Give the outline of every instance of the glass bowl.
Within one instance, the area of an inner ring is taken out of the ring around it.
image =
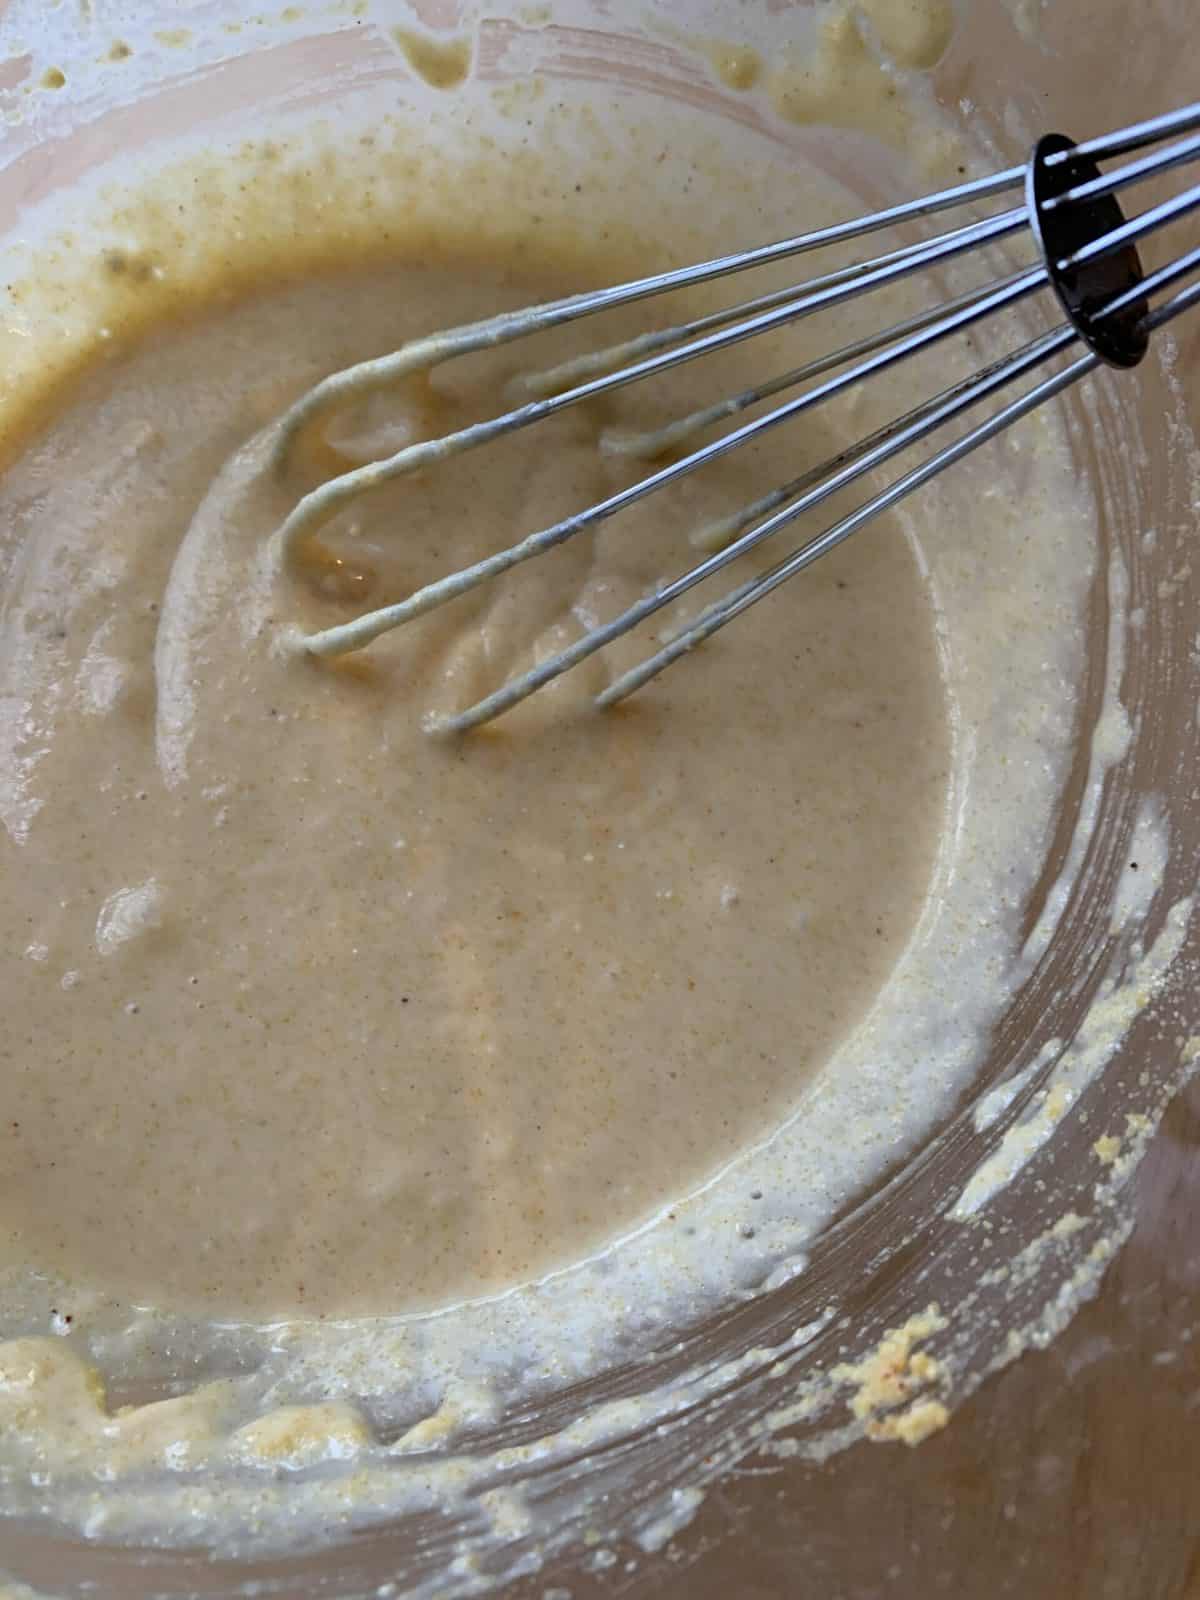
[[[483,1453],[559,1430],[600,1404],[704,1373],[678,1417],[527,1477],[532,1521],[498,1548],[448,1513],[359,1528],[304,1554],[233,1563],[203,1550],[132,1548],[82,1541],[47,1523],[0,1526],[0,1557],[15,1579],[57,1596],[454,1595],[490,1585],[544,1600],[599,1594],[878,1595],[1183,1595],[1186,1537],[1162,1538],[1153,1520],[1071,1533],[1064,1479],[1095,1441],[1096,1418],[1059,1415],[1063,1381],[1121,1354],[1113,1305],[1084,1341],[1068,1326],[1134,1228],[1141,1293],[1163,1278],[1189,1293],[1196,1279],[1186,1229],[1186,1111],[1172,1111],[1176,1142],[1160,1140],[1139,1176],[1137,1159],[1190,1070],[1200,1029],[1200,925],[1187,904],[1200,860],[1199,565],[1195,557],[1199,398],[1181,377],[1200,363],[1200,317],[1160,342],[1136,375],[1105,378],[1065,404],[1078,471],[1098,497],[1101,558],[1091,603],[1086,693],[1072,778],[1028,923],[1029,967],[971,1093],[901,1166],[848,1206],[813,1246],[805,1272],[698,1325],[664,1330],[661,1348],[490,1426],[464,1447]],[[76,8],[13,4],[1,22],[0,101],[8,123],[0,155],[0,250],[11,263],[27,248],[38,217],[68,216],[79,195],[132,152],[150,168],[178,140],[228,141],[267,118],[347,116],[365,85],[419,105],[437,94],[386,37],[399,24],[434,39],[473,38],[466,96],[541,77],[547,86],[585,83],[616,105],[667,96],[778,150],[793,134],[713,74],[706,40],[734,38],[769,54],[811,20],[805,3],[589,0],[477,8],[458,0],[307,7],[253,20],[235,0],[174,5],[167,30],[154,3]],[[1136,48],[1112,48],[1130,30],[1127,9],[1108,0],[963,4],[929,89],[1001,164],[1021,159],[1046,125],[1082,136],[1188,100],[1188,0],[1151,0],[1138,14]],[[814,1398],[813,1376],[866,1355],[887,1331],[933,1302],[957,1313],[930,1341],[958,1417],[914,1453],[863,1443],[843,1404]],[[953,1211],[984,1162],[1014,1149],[1011,1131],[1029,1123],[1098,996],[1160,938],[1171,906],[1177,948],[1109,1061],[1073,1089],[1051,1134],[986,1202],[987,1227],[966,1227]],[[1129,909],[1119,897],[1137,821],[1149,803],[1165,825],[1170,849],[1158,891]],[[1116,676],[1133,732],[1123,753],[1110,762],[1082,848],[1080,826],[1106,683]],[[852,139],[840,146],[839,174],[873,204],[887,191],[887,173]],[[1104,1427],[1116,1438],[1146,1438],[1140,1417],[1157,1390],[1112,1395]],[[1160,1337],[1164,1372],[1187,1359],[1169,1303],[1141,1336]],[[1099,1170],[1093,1148],[1098,1131],[1128,1127],[1130,1159]],[[1020,1362],[1028,1381],[1001,1370],[1036,1347],[1073,1351],[1064,1372]],[[1129,1514],[1128,1487],[1114,1474],[1086,1504]],[[582,1480],[593,1511],[579,1512]]]

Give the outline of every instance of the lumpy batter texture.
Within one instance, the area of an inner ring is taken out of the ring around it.
[[[412,99],[411,62],[356,4],[332,38],[346,70],[326,122],[296,77],[330,85],[331,38],[290,40],[237,64],[207,11],[172,115],[254,104],[151,172],[104,170],[71,211],[35,204],[53,149],[0,168],[0,209],[20,207],[24,247],[7,244],[0,343],[0,854],[5,886],[0,983],[0,1479],[7,1516],[53,1519],[87,1537],[254,1557],[396,1522],[429,1582],[382,1554],[377,1579],[438,1598],[541,1572],[568,1545],[596,1572],[629,1535],[652,1552],[694,1513],[708,1483],[776,1433],[780,1457],[846,1440],[845,1424],[912,1442],[944,1421],[982,1310],[958,1291],[1017,1247],[981,1208],[1112,1048],[1179,945],[1175,913],[1055,1066],[1055,1085],[961,1191],[963,1280],[925,1294],[925,1264],[896,1254],[875,1332],[858,1291],[827,1271],[826,1229],[960,1106],[1065,901],[1042,882],[1086,708],[1097,516],[1056,409],[1047,409],[943,476],[607,718],[589,713],[590,696],[684,617],[679,607],[479,736],[446,745],[419,733],[421,713],[455,711],[695,558],[688,538],[1024,339],[1023,319],[1001,319],[875,379],[574,544],[341,663],[297,657],[289,641],[388,601],[648,471],[604,453],[610,431],[651,427],[867,334],[999,269],[973,258],[882,292],[357,501],[281,573],[272,539],[298,497],[347,467],[501,408],[513,372],[842,263],[837,254],[443,369],[325,417],[275,475],[273,418],[330,370],[469,317],[833,222],[863,209],[846,176],[897,197],[956,181],[972,158],[913,79],[942,49],[951,17],[940,0],[833,0],[779,50],[775,13],[743,41],[710,37],[669,75],[670,51],[493,15],[480,19],[465,83]],[[125,106],[70,146],[84,165],[126,145]],[[743,43],[771,63],[758,93],[722,70]],[[865,1394],[896,1340],[912,1345],[901,1385]],[[862,1217],[875,1255],[900,1237],[894,1204]],[[1163,851],[1139,830],[1137,894],[1152,895]],[[1106,721],[1120,731],[1121,650],[1103,668]],[[843,498],[788,533],[787,548],[849,508]],[[1084,848],[1097,812],[1086,797],[1068,854]],[[1110,617],[1125,614],[1118,562],[1106,574]],[[772,1409],[741,1401],[761,1378]]]
[[[338,275],[166,328],[96,374],[0,487],[7,576],[0,638],[2,922],[0,1266],[38,1267],[123,1299],[229,1314],[408,1310],[503,1287],[577,1258],[699,1184],[780,1119],[882,985],[920,910],[946,803],[947,735],[931,611],[908,542],[886,523],[815,568],[616,713],[590,713],[590,695],[713,596],[706,588],[482,734],[445,743],[421,733],[423,711],[459,709],[694,560],[688,535],[837,448],[824,423],[792,428],[344,661],[319,662],[285,648],[294,626],[321,627],[384,603],[603,496],[647,470],[603,453],[605,431],[658,425],[696,402],[698,375],[622,394],[363,498],[332,522],[289,574],[275,569],[270,538],[299,494],[344,469],[500,410],[515,372],[646,324],[644,316],[462,362],[337,412],[306,435],[282,477],[270,467],[270,419],[317,376],[423,333],[580,286],[580,260],[542,269],[449,256],[372,275]],[[705,366],[704,397],[728,392],[796,358],[786,339]]]

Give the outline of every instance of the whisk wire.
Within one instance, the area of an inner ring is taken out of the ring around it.
[[[1059,271],[1075,270],[1089,263],[1103,258],[1196,210],[1200,205],[1200,186],[1172,198],[1129,220],[1108,234],[1095,240],[1055,263]]]
[[[873,519],[892,508],[946,469],[1064,390],[1100,365],[1100,358],[1091,351],[1062,372],[1051,377],[901,477],[877,495],[768,571],[710,608],[697,622],[670,641],[664,648],[617,679],[595,698],[598,708],[610,707],[634,692],[676,660],[800,572],[837,547]]]
[[[1059,194],[1047,196],[1043,203],[1045,210],[1062,209],[1071,205],[1078,205],[1103,195],[1111,194],[1200,159],[1200,136],[1196,136],[1142,158],[1123,167],[1070,187]]]
[[[1040,265],[1006,280],[1005,285],[898,342],[810,390],[640,480],[582,512],[573,515],[410,595],[407,599],[304,638],[302,647],[313,655],[336,654],[355,649],[528,560],[562,544],[704,466],[901,361],[920,349],[928,348],[1041,287],[1047,276]]]
[[[754,313],[797,300],[797,285],[792,285],[716,311],[687,322],[647,332],[629,340],[578,355],[542,371],[521,374],[509,382],[510,394],[538,398],[560,395],[578,388],[580,379],[613,371],[644,356],[680,345],[700,333],[735,322]],[[853,282],[880,265],[905,260],[928,248],[929,240],[899,248],[866,262],[856,262],[805,281],[805,295]],[[956,230],[942,238],[955,238],[961,230]]]
[[[1010,287],[1022,275],[1015,273],[993,285],[980,286],[950,300],[917,313],[889,327],[863,337],[762,384],[731,396],[661,427],[626,437],[609,433],[602,435],[601,445],[606,454],[632,455],[640,459],[655,459],[697,431],[744,410],[768,397],[808,381],[937,323],[943,317],[980,301],[992,292]]]
[[[777,329],[1014,232],[1025,224],[1024,212],[1018,207],[1001,215],[957,229],[921,246],[899,251],[848,279],[841,277],[723,329],[596,377],[565,392],[528,403],[502,415],[452,432],[436,440],[416,443],[390,457],[346,473],[306,495],[284,523],[279,535],[280,561],[290,559],[300,542],[314,533],[338,511],[360,495],[428,465],[488,443],[615,390],[665,373],[683,364]]]
[[[1026,177],[1023,165],[971,180],[889,208],[765,245],[650,275],[606,288],[580,293],[520,311],[506,313],[416,342],[399,352],[354,365],[317,383],[281,418],[274,448],[274,466],[282,471],[302,430],[349,398],[390,386],[413,371],[427,370],[459,356],[495,348],[531,334],[563,326],[586,317],[847,242],[881,230],[1021,188]]]
[[[760,578],[752,579],[709,607],[692,624],[678,631],[654,654],[613,681],[595,697],[597,708],[607,708],[628,697],[719,629],[841,543],[868,522],[891,508],[944,470],[1101,366],[1101,358],[1090,352],[924,462],[821,535],[812,540]],[[1147,327],[1159,328],[1200,303],[1200,286],[1198,282],[1147,314]],[[459,718],[447,719],[445,730],[434,727],[431,731],[460,731],[449,723],[462,723],[462,732],[489,719],[472,715],[485,703],[481,702]],[[1057,349],[1077,338],[1075,330],[1066,326],[1050,337]],[[1027,366],[1037,365],[1053,352],[1049,349],[1036,353]],[[1192,270],[1200,270],[1200,251],[1196,251]]]
[[[336,406],[463,355],[676,290],[696,286],[1025,188],[1024,202],[785,288],[590,352],[515,380],[511,389],[530,398],[505,412],[344,473],[303,496],[276,535],[277,558],[282,566],[344,506],[378,486],[525,428],[575,406],[799,321],[1028,231],[1041,259],[656,428],[601,439],[607,453],[654,460],[680,447],[694,435],[790,389],[812,384],[796,396],[658,468],[603,500],[373,612],[295,639],[297,648],[317,657],[349,652],[588,530],[832,398],[1051,286],[1067,312],[1067,322],[926,400],[819,465],[700,531],[696,542],[713,553],[459,714],[425,719],[431,731],[459,734],[488,722],[721,571],[821,503],[1083,340],[1088,350],[953,439],[815,537],[712,603],[596,697],[597,706],[613,705],[907,496],[1102,365],[1133,366],[1143,357],[1150,333],[1200,303],[1200,283],[1191,283],[1154,308],[1151,299],[1200,272],[1200,247],[1144,275],[1135,245],[1200,208],[1200,186],[1193,186],[1126,219],[1113,198],[1121,191],[1200,160],[1200,103],[1076,144],[1057,135],[1041,140],[1026,164],[792,238],[493,318],[422,340],[323,380],[286,413],[275,432],[275,461],[282,470],[300,432]],[[1100,172],[1098,160],[1135,156],[1113,171]]]
[[[464,733],[502,714],[574,666],[716,574],[810,510],[930,434],[948,419],[1012,382],[1075,339],[1074,330],[1065,325],[1031,344],[1018,354],[996,362],[982,373],[959,382],[810,472],[791,487],[806,490],[728,545],[656,591],[636,602],[610,622],[592,629],[571,645],[513,680],[457,716],[426,717],[427,732]],[[669,654],[659,651],[655,673],[693,645],[689,644]],[[598,698],[597,704],[615,704],[614,684]],[[717,616],[719,602],[701,616]],[[725,601],[732,601],[744,591],[736,589]],[[685,633],[701,626],[700,618]]]
[[[1074,144],[1072,149],[1048,158],[1049,166],[1067,164],[1079,159],[1099,160],[1115,158],[1161,142],[1175,134],[1200,128],[1200,102],[1132,124],[1122,129]]]

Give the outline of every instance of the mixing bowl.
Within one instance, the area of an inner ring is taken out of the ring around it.
[[[1184,1596],[1200,1571],[1195,1511],[1187,1493],[1200,1459],[1183,1420],[1200,1387],[1190,1336],[1200,1320],[1197,1254],[1187,1223],[1200,1194],[1189,1157],[1198,1129],[1183,1087],[1200,1048],[1200,922],[1188,903],[1200,857],[1200,566],[1197,556],[1200,319],[1162,340],[1135,375],[1104,378],[1065,404],[1078,473],[1096,492],[1101,556],[1091,602],[1085,705],[1061,817],[1028,918],[1029,968],[971,1092],[908,1158],[825,1229],[801,1274],[694,1326],[672,1328],[622,1366],[491,1425],[465,1447],[480,1454],[557,1431],[602,1404],[692,1375],[690,1399],[672,1418],[531,1474],[525,1487],[533,1518],[498,1545],[449,1514],[348,1529],[303,1552],[229,1562],[201,1549],[112,1547],[43,1522],[0,1525],[0,1562],[14,1579],[56,1596],[453,1594],[499,1584],[511,1595],[580,1600],[591,1594],[897,1596]],[[253,18],[234,0],[138,3],[46,7],[16,0],[0,22],[0,229],[7,275],[107,182],[111,163],[135,160],[150,174],[180,142],[234,147],[247,127],[303,119],[348,125],[366,88],[441,125],[457,104],[514,90],[588,92],[618,120],[635,121],[659,100],[686,105],[748,151],[813,150],[870,205],[889,195],[896,176],[879,149],[859,136],[780,122],[763,95],[714,65],[714,40],[752,47],[765,61],[814,23],[807,0],[556,0],[543,6],[442,0],[304,6]],[[1134,19],[1114,0],[976,0],[957,6],[941,58],[917,65],[931,93],[998,165],[1020,159],[1047,126],[1082,136],[1194,99],[1188,0],[1149,0]],[[862,1441],[843,1402],[819,1398],[809,1379],[870,1352],[886,1332],[933,1302],[957,1313],[930,1341],[957,1413],[946,1430],[912,1450]],[[1172,950],[1111,1059],[1092,1061],[1084,1044],[1064,1081],[1064,1054],[1107,991],[1167,930]],[[1135,827],[1149,805],[1164,826],[1170,849],[1155,893],[1121,900]],[[1133,731],[1083,820],[1106,683],[1116,682]],[[954,1214],[991,1175],[983,1229]],[[1122,1161],[1098,1167],[1096,1136],[1125,1129]],[[1066,1083],[1058,1117],[1046,1120],[1046,1085]],[[433,43],[397,48],[398,26]],[[64,347],[79,333],[63,300]]]

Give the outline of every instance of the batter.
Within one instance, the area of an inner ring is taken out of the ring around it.
[[[679,383],[621,397],[366,496],[307,546],[296,576],[263,569],[272,534],[300,493],[339,470],[504,409],[503,385],[521,363],[580,347],[579,333],[446,369],[342,411],[316,429],[281,482],[254,440],[267,414],[313,376],[426,333],[577,287],[580,261],[534,277],[513,258],[461,263],[452,258],[270,294],[158,336],[94,379],[0,489],[0,518],[18,547],[0,643],[10,714],[0,740],[4,913],[2,1264],[35,1263],[128,1300],[234,1315],[405,1311],[494,1290],[577,1258],[701,1181],[787,1112],[809,1076],[872,999],[918,915],[946,802],[947,732],[930,606],[910,549],[894,526],[852,546],[619,714],[585,715],[588,694],[647,650],[647,632],[623,643],[482,735],[446,744],[421,733],[422,712],[466,704],[689,563],[689,533],[835,448],[824,426],[773,440],[339,664],[299,659],[282,647],[288,624],[320,627],[391,599],[608,494],[642,470],[604,457],[600,433],[678,415]],[[708,364],[702,380],[722,394],[789,360],[795,342]]]
[[[417,1512],[452,1530],[418,1594],[466,1594],[573,1541],[592,1549],[599,1462],[607,1519],[653,1550],[694,1513],[708,1479],[752,1444],[713,1454],[690,1422],[754,1373],[788,1389],[762,1428],[782,1432],[828,1403],[844,1423],[913,1442],[945,1420],[956,1307],[918,1303],[873,1364],[832,1290],[816,1321],[714,1365],[673,1343],[678,1332],[803,1275],[812,1240],[969,1093],[992,1027],[1024,975],[1020,950],[1076,739],[1095,521],[1056,414],[1047,412],[862,533],[610,715],[589,711],[595,692],[752,566],[741,566],[477,735],[445,743],[421,733],[422,715],[457,711],[695,560],[692,536],[1013,345],[1014,324],[949,346],[732,456],[570,545],[339,662],[296,655],[293,639],[385,604],[626,484],[648,469],[602,449],[605,437],[658,426],[928,304],[929,283],[909,285],[590,406],[361,498],[279,570],[273,537],[301,496],[348,468],[504,409],[513,376],[729,300],[730,284],[440,368],[321,418],[276,472],[277,417],[314,381],[440,327],[838,219],[862,208],[821,163],[849,147],[796,124],[853,126],[914,155],[902,192],[953,181],[970,157],[923,108],[920,80],[951,29],[946,5],[837,2],[768,71],[706,36],[678,104],[578,83],[555,103],[520,51],[577,47],[534,20],[487,19],[408,116],[372,49],[423,70],[408,41],[339,21],[374,76],[331,127],[298,122],[93,194],[97,218],[11,274],[0,341],[0,873],[0,1473],[6,1514],[46,1516],[89,1536],[258,1556]],[[1172,957],[1164,944],[1112,997],[1112,1040]],[[761,554],[766,565],[862,497],[836,501]],[[788,1376],[824,1327],[838,1348],[821,1373]],[[1138,893],[1154,890],[1152,818],[1136,847]],[[468,58],[510,74],[494,92],[456,74]],[[205,32],[193,48],[224,72],[224,38]],[[707,86],[736,100],[714,135]],[[625,1466],[661,1449],[636,1495]],[[656,84],[660,45],[637,59]]]

